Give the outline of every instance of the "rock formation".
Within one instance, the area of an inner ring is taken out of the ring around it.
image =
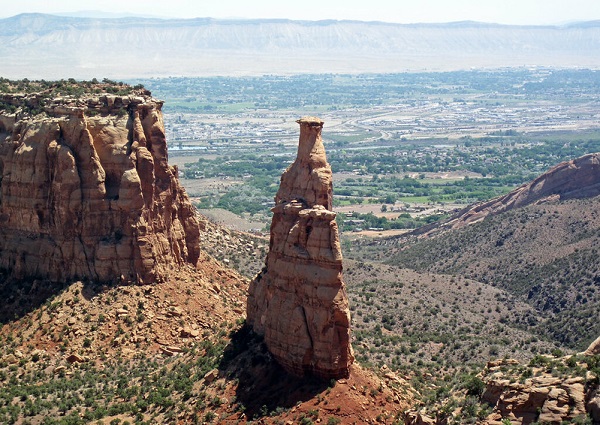
[[[143,89],[125,96],[103,93],[77,97],[49,98],[43,94],[3,95],[0,99],[0,267],[17,278],[40,277],[52,280],[85,279],[104,281],[122,280],[152,283],[164,280],[173,264],[196,263],[199,256],[199,230],[195,212],[177,178],[177,168],[168,166],[166,141],[161,110],[162,102],[154,99]]]
[[[593,341],[589,346],[582,354],[585,355],[589,356],[600,355],[600,337],[599,337]]]
[[[247,321],[258,334],[264,335],[264,341],[276,360],[287,370],[296,375],[312,374],[326,379],[347,377],[353,357],[350,341],[350,317],[345,286],[342,280],[342,257],[335,215],[332,211],[332,171],[327,161],[321,137],[323,121],[313,117],[307,117],[297,121],[300,125],[300,135],[297,159],[283,174],[273,210],[269,251],[263,271],[250,283],[247,311]]]
[[[600,423],[600,390],[598,377],[594,370],[596,360],[570,356],[555,358],[539,356],[535,362],[525,365],[513,359],[500,359],[489,362],[480,375],[485,388],[478,401],[487,408],[478,413],[477,424],[488,425],[502,425],[508,422],[515,425],[581,423]],[[408,411],[405,417],[405,425],[439,425],[453,423],[468,423],[459,420],[464,417],[464,408],[450,411],[447,406],[452,406],[446,399],[445,405],[439,404],[433,409],[422,408],[418,411]],[[464,390],[462,394],[454,392],[453,397],[465,397]],[[478,416],[485,412],[486,416]]]
[[[501,424],[503,418],[509,418],[513,424],[547,423],[552,424],[570,423],[576,419],[583,420],[590,414],[595,421],[600,419],[596,414],[599,407],[594,396],[598,390],[597,381],[590,376],[589,380],[582,376],[557,376],[547,371],[545,367],[534,367],[532,371],[533,377],[525,379],[519,376],[524,367],[512,359],[489,362],[483,377],[486,387],[481,399],[493,406],[494,412],[482,423],[491,424]]]
[[[592,153],[570,161],[562,162],[529,183],[525,184],[505,195],[467,207],[445,222],[424,227],[418,230],[417,233],[427,233],[438,229],[453,228],[460,228],[480,221],[489,215],[493,215],[538,202],[554,199],[561,200],[590,197],[600,195],[600,153]]]

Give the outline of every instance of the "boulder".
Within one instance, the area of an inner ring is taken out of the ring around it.
[[[205,374],[203,378],[203,381],[205,385],[207,385],[215,381],[219,376],[219,372],[217,369],[213,369]]]
[[[72,363],[82,363],[86,361],[86,358],[75,353],[73,353],[66,358],[67,362]]]
[[[199,331],[195,329],[185,326],[180,330],[180,337],[185,338],[195,338],[199,336]]]
[[[597,338],[597,339],[593,341],[590,345],[583,353],[584,355],[589,356],[600,355],[600,337]]]

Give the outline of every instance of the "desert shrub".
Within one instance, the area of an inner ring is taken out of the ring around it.
[[[485,389],[485,383],[478,377],[474,375],[465,375],[462,380],[462,385],[461,387],[467,391],[467,395],[471,396],[480,397],[483,393]]]

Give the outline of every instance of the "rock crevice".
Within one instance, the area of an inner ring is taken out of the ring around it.
[[[339,378],[348,376],[353,357],[350,341],[350,317],[345,286],[342,280],[342,257],[337,226],[332,208],[332,172],[326,158],[321,136],[323,121],[312,116],[299,120],[300,136],[297,159],[282,175],[280,187],[276,195],[271,228],[270,247],[264,270],[250,283],[247,311],[248,322],[256,332],[264,336],[265,343],[278,362],[291,373],[301,376],[310,374],[325,378]]]

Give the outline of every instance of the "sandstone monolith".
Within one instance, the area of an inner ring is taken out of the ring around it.
[[[161,108],[163,104],[142,90],[123,97],[108,93],[77,97],[47,98],[47,94],[3,95],[0,100],[11,107],[0,112],[0,267],[16,278],[40,277],[54,281],[85,279],[97,281],[131,281],[141,283],[155,283],[166,279],[172,266],[188,263],[195,264],[199,256],[199,228],[194,209],[178,181],[177,168],[168,166],[166,141]]]
[[[342,278],[342,256],[335,214],[332,210],[332,170],[327,162],[321,135],[323,121],[313,117],[306,117],[297,121],[301,125],[297,159],[283,174],[279,189],[276,195],[271,228],[269,252],[263,270],[250,284],[246,318],[254,331],[263,336],[269,350],[277,361],[290,373],[300,376],[307,374],[314,375],[325,379],[347,377],[354,358],[350,342],[350,317],[346,290]]]

